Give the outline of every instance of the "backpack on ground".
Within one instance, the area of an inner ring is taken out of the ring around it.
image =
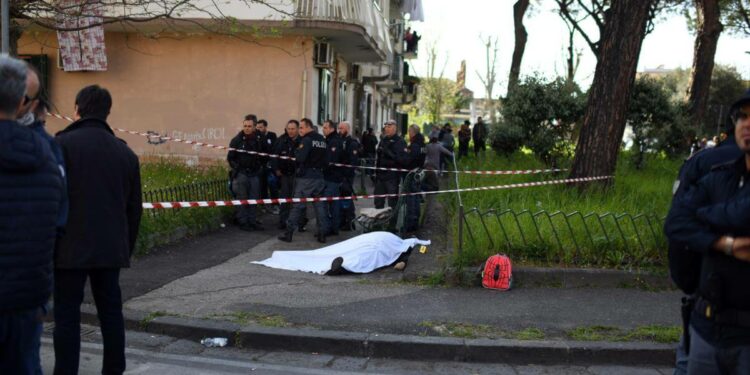
[[[497,254],[489,257],[485,263],[482,275],[482,286],[486,288],[504,291],[509,290],[512,286],[512,266],[510,258],[503,254]]]

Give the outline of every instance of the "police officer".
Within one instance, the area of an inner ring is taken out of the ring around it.
[[[397,128],[395,120],[388,120],[383,127],[384,137],[378,145],[376,153],[376,167],[381,168],[397,168],[402,169],[405,167],[407,156],[407,147],[405,142],[397,133]],[[376,170],[375,185],[374,194],[378,195],[383,194],[397,194],[402,173],[397,171]],[[385,198],[375,198],[375,207],[380,209],[385,207]],[[389,207],[395,208],[397,201],[397,197],[388,197],[388,203]]]
[[[420,128],[414,124],[409,127],[408,134],[409,134],[408,159],[407,169],[414,171],[420,169],[424,164],[426,156],[426,147],[424,137],[421,133]],[[406,215],[405,232],[415,232],[418,228],[419,220],[421,212],[420,207],[421,197],[418,195],[408,195],[406,199],[407,208]],[[407,191],[410,193],[416,193],[421,191],[421,184],[416,175],[410,174],[407,183]]]
[[[314,131],[311,119],[303,118],[300,122],[299,133],[301,137],[299,144],[295,152],[296,174],[294,196],[301,198],[319,198],[325,195],[325,183],[323,177],[323,171],[327,165],[326,156],[326,145],[325,138]],[[286,231],[277,238],[286,242],[291,242],[293,234],[297,228],[305,209],[305,203],[295,203],[292,209],[287,224]],[[322,243],[326,242],[325,233],[327,226],[326,202],[321,201],[314,203],[317,221],[317,240]]]
[[[273,172],[270,163],[271,161],[269,157],[265,156],[261,158],[262,167],[261,174],[259,178],[260,184],[260,197],[264,199],[269,198],[276,199],[279,195],[279,188],[277,176]],[[259,135],[261,142],[261,148],[263,153],[270,154],[274,153],[275,144],[277,140],[277,134],[268,130],[268,122],[264,119],[257,121],[256,129]],[[279,208],[276,206],[270,206],[269,209],[273,214],[279,214]]]
[[[696,293],[698,298],[690,319],[690,332],[691,340],[688,364],[688,374],[717,374],[721,373],[750,374],[750,279],[750,224],[747,220],[737,221],[750,210],[750,153],[750,90],[729,109],[735,126],[735,140],[743,155],[734,161],[715,167],[680,199],[675,199],[665,225],[665,231],[670,240],[685,244],[683,251],[695,252],[701,255],[700,275]]]
[[[328,164],[324,170],[325,192],[325,197],[335,197],[340,196],[340,188],[344,180],[344,167],[334,165],[334,163],[341,164],[343,160],[344,149],[343,142],[337,132],[336,125],[330,120],[326,120],[323,124],[323,132],[327,146],[326,159]],[[328,210],[329,214],[327,224],[326,235],[338,235],[341,218],[341,201],[337,200],[327,202]]]
[[[342,163],[347,165],[360,166],[359,156],[361,152],[361,147],[359,141],[355,138],[351,136],[351,127],[350,123],[346,121],[341,121],[338,126],[338,132],[343,142],[343,146]],[[340,229],[347,231],[352,229],[353,220],[355,219],[355,208],[353,200],[343,200],[341,203],[341,215],[342,217]],[[356,168],[343,168],[344,180],[341,186],[341,196],[347,196],[354,195],[354,183]]]
[[[702,256],[698,253],[685,250],[688,246],[677,239],[668,241],[668,250],[670,275],[675,284],[687,295],[683,300],[682,312],[683,322],[683,337],[677,348],[676,354],[675,375],[683,375],[687,373],[687,354],[690,345],[689,322],[695,302],[694,294],[698,286]],[[727,120],[728,126],[725,132],[730,136],[714,148],[700,150],[690,156],[681,167],[678,178],[673,189],[673,203],[678,202],[685,197],[686,193],[695,188],[699,180],[709,173],[713,166],[736,160],[743,154],[737,145],[734,135],[734,124],[732,120]]]
[[[292,198],[294,194],[294,182],[296,170],[296,165],[294,160],[278,158],[271,158],[271,164],[272,168],[279,181],[279,185],[280,189],[279,193],[281,198]],[[292,119],[287,123],[284,134],[277,139],[274,150],[274,154],[284,157],[294,157],[295,150],[297,149],[299,140],[299,121]],[[286,223],[290,212],[291,204],[287,203],[283,203],[280,207],[279,229],[286,229]]]
[[[260,186],[259,177],[261,173],[262,165],[260,156],[248,153],[233,151],[229,151],[227,159],[231,168],[232,184],[232,190],[236,199],[260,199]],[[229,147],[247,151],[258,152],[262,150],[261,140],[256,128],[257,116],[250,114],[244,117],[243,130],[231,140]],[[251,231],[264,229],[256,221],[256,205],[243,205],[237,208],[237,220],[242,230]]]

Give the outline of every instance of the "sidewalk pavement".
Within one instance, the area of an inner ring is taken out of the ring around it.
[[[646,326],[677,326],[681,324],[679,311],[680,293],[676,291],[648,291],[635,288],[597,287],[562,288],[556,283],[548,285],[525,285],[506,293],[477,288],[432,287],[404,281],[414,279],[414,272],[436,271],[436,258],[445,254],[449,240],[446,231],[426,230],[420,238],[435,242],[426,255],[413,252],[406,272],[385,268],[370,274],[332,277],[273,269],[251,263],[271,256],[272,251],[315,249],[325,246],[316,242],[311,231],[296,234],[292,244],[277,241],[277,230],[247,233],[234,228],[226,228],[212,234],[174,244],[133,262],[132,268],[122,271],[121,281],[125,308],[136,323],[146,330],[173,334],[177,331],[163,327],[170,324],[190,330],[191,323],[200,326],[215,321],[229,321],[234,325],[216,332],[234,336],[240,343],[255,347],[276,341],[281,347],[301,338],[304,343],[296,343],[299,350],[317,351],[308,345],[337,342],[337,348],[350,346],[354,354],[396,356],[435,354],[440,358],[468,360],[471,346],[499,346],[514,353],[518,350],[530,349],[529,355],[517,358],[534,358],[535,353],[563,353],[567,357],[579,352],[578,360],[625,350],[624,356],[612,355],[627,363],[634,359],[633,353],[644,353],[645,362],[669,365],[672,345],[648,343],[616,343],[599,345],[569,342],[566,333],[575,328],[599,326],[628,330]],[[546,341],[524,343],[513,340],[477,340],[429,337],[438,335],[450,325],[466,325],[471,332],[465,335],[484,337],[483,330],[513,332],[531,328],[543,331]],[[374,354],[373,342],[390,342],[390,348]],[[352,237],[355,232],[343,232],[338,236],[329,238],[329,244]],[[322,341],[307,340],[316,335],[323,335]],[[210,333],[215,331],[195,328],[194,332]],[[278,217],[265,216],[266,224]],[[410,335],[408,340],[400,340],[398,335]],[[477,358],[492,358],[495,354],[488,354]]]

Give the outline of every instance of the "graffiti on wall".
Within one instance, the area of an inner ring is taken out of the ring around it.
[[[225,128],[203,128],[196,131],[187,131],[174,130],[168,133],[170,137],[190,141],[209,143],[214,143],[222,145],[226,142],[226,133]],[[147,133],[149,134],[148,143],[152,145],[160,145],[166,143],[166,140],[162,138],[159,132],[149,130]],[[200,150],[201,147],[197,145],[193,145],[192,147],[195,151]]]

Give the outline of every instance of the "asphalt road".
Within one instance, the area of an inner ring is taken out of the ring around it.
[[[128,364],[127,374],[191,375],[196,374],[216,375],[221,374],[266,374],[270,375],[285,374],[430,374],[444,375],[467,374],[586,374],[593,375],[600,374],[661,375],[671,374],[672,370],[665,368],[602,366],[512,366],[500,364],[477,364],[458,362],[411,361],[344,357],[310,353],[273,352],[246,350],[234,348],[205,348],[198,343],[164,336],[128,331],[127,336],[128,347],[126,353]],[[102,347],[97,327],[84,326],[80,371],[81,375],[100,373]],[[42,362],[44,373],[53,373],[54,355],[48,326],[42,344]]]

